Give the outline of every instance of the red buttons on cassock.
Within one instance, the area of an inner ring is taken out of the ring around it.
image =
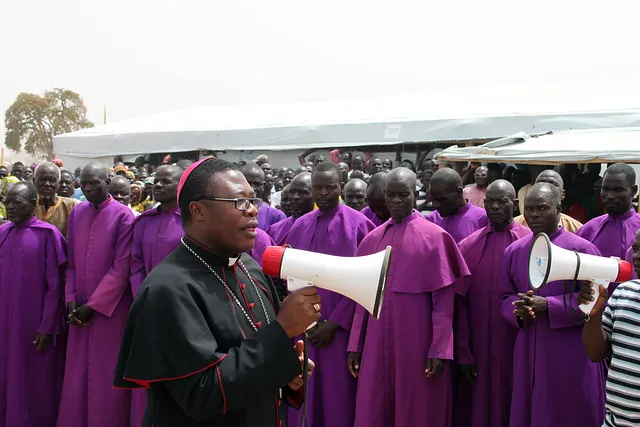
[[[253,309],[255,305],[255,303],[249,303],[249,309],[253,310]]]
[[[257,322],[256,324],[257,328],[260,328],[261,326],[261,322]]]
[[[246,287],[246,286],[244,283],[240,285],[241,289],[243,289],[243,291]]]

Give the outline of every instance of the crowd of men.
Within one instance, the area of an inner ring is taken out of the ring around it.
[[[635,171],[627,164],[610,164],[601,176],[600,165],[549,167],[490,164],[441,164],[425,159],[416,169],[411,161],[394,162],[366,153],[332,151],[329,160],[310,151],[301,154],[299,168],[273,168],[265,155],[237,166],[261,203],[255,244],[248,254],[260,264],[267,246],[288,244],[297,249],[345,257],[370,255],[392,245],[393,253],[381,316],[377,321],[350,299],[320,288],[322,318],[306,335],[316,369],[307,386],[307,425],[314,427],[387,427],[391,426],[476,427],[587,427],[640,425],[640,297],[640,285],[614,283],[598,292],[601,297],[586,322],[577,305],[594,297],[588,284],[570,281],[549,283],[536,294],[529,288],[528,255],[535,234],[545,232],[553,244],[569,250],[629,260],[640,270],[640,216],[632,204],[637,192]],[[185,219],[176,195],[182,175],[192,162],[186,160],[152,167],[141,158],[126,166],[118,157],[111,168],[94,162],[68,172],[58,160],[28,167],[17,161],[10,169],[0,166],[0,401],[0,427],[140,427],[147,402],[145,391],[114,388],[114,373],[127,316],[136,294],[151,271],[181,244]],[[278,407],[278,420],[292,426],[300,425],[302,412],[296,405]],[[224,389],[219,411],[201,425],[211,425],[228,410]],[[279,298],[286,298],[286,288],[279,286]],[[256,303],[246,303],[249,313]]]

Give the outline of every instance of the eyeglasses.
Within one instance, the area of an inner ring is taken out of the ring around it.
[[[258,210],[260,210],[263,204],[263,200],[260,198],[229,198],[207,197],[202,197],[198,200],[220,201],[229,202],[234,202],[235,209],[241,211],[245,211],[249,209],[252,204]]]

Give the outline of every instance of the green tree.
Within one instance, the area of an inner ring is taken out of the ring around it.
[[[80,95],[70,90],[57,88],[45,92],[43,96],[24,92],[19,94],[14,102],[5,113],[5,125],[6,129],[5,144],[9,149],[19,152],[23,149],[28,153],[34,155],[46,155],[49,160],[54,158],[53,144],[53,136],[95,126],[86,117],[87,110]]]

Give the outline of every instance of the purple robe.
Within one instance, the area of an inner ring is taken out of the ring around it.
[[[369,207],[368,205],[361,210],[361,213],[374,223],[375,226],[377,227],[384,223],[386,221],[381,220]]]
[[[180,245],[180,240],[184,233],[181,222],[180,208],[176,207],[165,213],[157,207],[146,211],[134,219],[133,238],[131,250],[131,264],[130,281],[132,294],[134,298],[143,281],[155,266]],[[131,427],[141,427],[146,404],[146,391],[136,389],[132,390],[131,403],[130,423]]]
[[[631,264],[633,267],[634,262],[633,261],[633,248],[631,247],[630,246],[625,255],[625,260]],[[631,280],[637,280],[638,278],[637,274],[634,267],[633,269],[632,276]]]
[[[513,361],[513,353],[517,332],[500,314],[498,286],[505,249],[515,241],[532,233],[529,228],[513,222],[502,231],[497,231],[491,224],[473,233],[459,243],[460,250],[464,257],[471,273],[470,277],[465,278],[459,282],[457,290],[462,295],[456,295],[455,332],[456,345],[455,352],[456,363],[460,365],[476,365],[478,375],[472,386],[461,376],[457,376],[454,421],[455,426],[482,427],[508,427],[512,387]]]
[[[307,415],[309,427],[353,427],[356,385],[356,381],[349,373],[346,361],[346,353],[348,340],[356,304],[348,298],[327,290],[317,289],[322,299],[322,316],[320,321],[329,320],[339,325],[328,348],[318,348],[309,343],[309,356],[317,365],[308,385]],[[324,213],[317,209],[297,219],[289,234],[286,243],[297,249],[344,257],[351,257],[355,255],[358,245],[375,226],[361,213],[340,203],[336,208]],[[300,410],[289,408],[288,417],[290,426],[300,425]]]
[[[490,224],[484,210],[468,202],[465,206],[458,210],[453,216],[442,217],[437,210],[428,215],[426,219],[440,226],[452,236],[457,243],[479,229]]]
[[[180,211],[178,207],[164,213],[158,207],[144,212],[135,219],[131,252],[131,266],[130,279],[132,292],[134,297],[145,278],[155,266],[180,245],[180,239],[185,235],[182,227]]]
[[[63,301],[64,289],[64,269],[67,261],[65,240],[56,227],[33,217],[20,227],[8,222],[0,228],[0,427],[54,427],[56,423],[64,364],[64,342],[62,338],[65,322]],[[52,345],[39,353],[33,343],[37,333],[53,335]]]
[[[357,392],[355,427],[421,426],[446,427],[451,425],[452,393],[451,364],[454,349],[453,320],[454,296],[454,283],[461,277],[470,274],[453,238],[441,228],[425,220],[418,211],[396,224],[392,218],[378,227],[366,237],[358,249],[357,257],[380,252],[390,245],[393,249],[380,318],[376,320],[358,305],[351,330],[348,351],[362,353]],[[425,373],[428,358],[444,359],[444,371],[440,376],[428,379]]]
[[[603,256],[608,257],[617,257],[624,260],[627,249],[632,246],[635,239],[636,234],[640,228],[640,215],[632,209],[624,214],[616,215],[604,214],[589,221],[576,232],[577,235],[589,241],[595,245]],[[608,288],[610,296],[619,283],[611,283]]]
[[[110,197],[97,208],[88,202],[83,202],[73,209],[69,218],[68,264],[67,273],[66,302],[75,302],[79,306],[87,304],[95,310],[88,327],[70,326],[67,350],[66,363],[57,427],[124,427],[130,424],[130,391],[113,389],[112,384],[121,340],[132,296],[129,286],[130,264],[134,214],[128,207],[116,202]]]
[[[258,228],[263,230],[267,230],[270,226],[285,219],[286,219],[286,215],[281,211],[268,205],[265,202],[262,206],[258,214]]]
[[[272,225],[267,229],[267,233],[274,241],[278,246],[282,245],[285,241],[291,228],[294,224],[296,219],[292,216]]]
[[[247,252],[262,268],[262,258],[265,251],[267,247],[271,246],[275,246],[275,243],[271,237],[264,231],[260,229],[256,229],[256,236],[254,246],[251,250]]]
[[[546,284],[537,294],[546,298],[548,303],[548,312],[544,315],[538,315],[536,319],[523,321],[514,314],[513,302],[519,299],[517,293],[530,291],[528,276],[529,254],[534,235],[521,238],[505,250],[501,279],[498,283],[500,294],[500,312],[517,331],[514,353],[513,388],[509,427],[565,427],[569,426],[600,427],[604,419],[605,383],[603,364],[591,362],[586,354],[581,340],[584,316],[576,303],[579,287],[572,287],[572,281],[557,281]],[[553,244],[565,249],[593,255],[601,255],[596,247],[584,239],[561,228],[548,236]]]

